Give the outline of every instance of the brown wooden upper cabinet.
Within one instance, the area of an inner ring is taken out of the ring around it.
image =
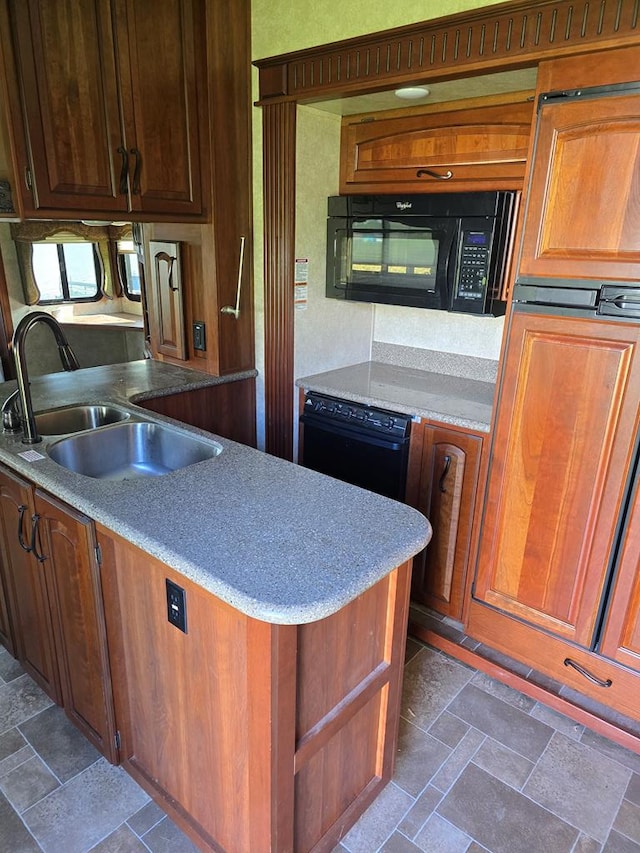
[[[464,109],[378,119],[372,115],[342,121],[340,193],[405,191],[410,192],[432,192],[436,191],[518,189],[522,187],[529,142],[533,105],[528,99],[515,103],[470,107]]]
[[[25,180],[25,215],[101,214],[127,213],[129,219],[153,219],[163,215],[181,219],[207,215],[201,173],[208,131],[206,82],[205,11],[203,0],[68,0],[62,4],[40,0],[8,0],[26,139]]]
[[[634,83],[627,92],[612,87],[613,91],[584,90],[568,97],[541,97],[518,276],[544,277],[631,280],[640,279],[640,208],[638,204],[638,183],[640,179],[640,87]]]

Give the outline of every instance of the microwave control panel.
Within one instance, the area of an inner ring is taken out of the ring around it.
[[[456,280],[452,296],[452,310],[461,309],[474,311],[474,302],[477,306],[477,313],[483,313],[489,275],[491,243],[493,234],[492,229],[463,230],[459,251]]]

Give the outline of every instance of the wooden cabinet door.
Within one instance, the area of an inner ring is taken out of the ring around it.
[[[529,276],[625,280],[637,281],[640,277],[640,93],[625,95],[559,99],[544,103],[540,108],[518,274],[522,277]]]
[[[115,759],[115,729],[103,610],[98,569],[94,528],[91,520],[39,491],[35,492],[35,506],[39,537],[37,550],[47,573],[60,666],[62,703],[68,716],[93,744],[111,760]]]
[[[33,491],[30,484],[1,468],[0,473],[0,545],[11,612],[14,620],[14,636],[17,656],[26,671],[54,701],[60,702],[60,687],[48,593],[43,566],[28,552],[33,511]]]
[[[8,571],[4,564],[4,560],[0,557],[0,643],[15,657],[17,657],[17,652],[14,640],[13,629],[13,624],[10,611],[9,598],[9,585]]]
[[[428,517],[433,529],[433,536],[427,548],[414,559],[412,590],[413,597],[437,611],[458,620],[462,618],[463,599],[470,556],[472,522],[478,486],[482,437],[425,424],[422,431],[422,448],[417,499],[411,502]]]
[[[640,489],[636,484],[635,495],[630,506],[626,531],[623,538],[618,567],[611,589],[602,638],[599,649],[602,654],[640,672]]]
[[[149,323],[152,342],[157,353],[179,360],[186,360],[188,356],[186,345],[181,257],[180,244],[173,242],[149,241],[150,263],[148,281],[150,291],[148,295]]]
[[[348,119],[343,123],[341,161],[341,192],[436,191],[518,189],[522,187],[530,133],[532,106],[530,102],[455,111],[381,119],[374,118],[358,123]]]
[[[63,4],[46,0],[12,0],[10,5],[27,130],[33,201],[33,209],[125,211],[127,207],[126,169],[121,182],[122,163],[126,164],[127,155],[121,134],[114,50],[109,0],[67,0]]]
[[[592,642],[615,535],[616,520],[621,508],[639,417],[637,390],[640,386],[639,327],[593,320],[513,313],[494,438],[475,594],[481,601],[588,648]]]
[[[118,68],[123,107],[124,137],[130,160],[131,210],[152,213],[192,215],[202,213],[201,148],[205,146],[207,107],[206,99],[205,10],[201,0],[114,0],[114,25],[116,29]]]

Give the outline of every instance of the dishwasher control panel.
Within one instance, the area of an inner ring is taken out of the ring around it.
[[[384,433],[386,435],[403,438],[409,434],[412,416],[360,404],[312,392],[308,392],[305,398],[304,409],[304,416],[312,415],[318,418],[326,418],[368,431]]]

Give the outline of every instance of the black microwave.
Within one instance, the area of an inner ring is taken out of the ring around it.
[[[514,227],[519,196],[518,192],[493,191],[395,196],[337,196],[328,198],[327,265],[326,296],[333,298],[499,316],[505,313],[506,303],[501,297],[511,255]]]

